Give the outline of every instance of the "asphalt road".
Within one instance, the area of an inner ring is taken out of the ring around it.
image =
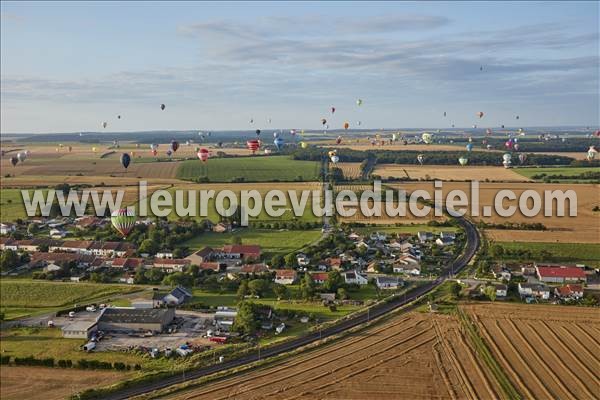
[[[371,319],[381,316],[427,293],[443,283],[447,279],[458,272],[468,264],[475,254],[480,244],[479,233],[473,224],[462,217],[458,222],[466,233],[466,242],[464,250],[448,267],[443,275],[429,284],[414,289],[401,296],[397,296],[391,301],[374,306],[369,310],[321,330],[281,344],[262,349],[260,353],[260,360],[291,351],[326,337],[334,335],[367,322]],[[164,388],[173,385],[254,362],[259,359],[259,352],[255,351],[245,356],[229,360],[222,363],[200,368],[190,371],[186,371],[185,374],[168,377],[152,382],[130,387],[103,397],[104,399],[117,400],[126,399]]]

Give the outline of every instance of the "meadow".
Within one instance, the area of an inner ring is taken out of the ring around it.
[[[189,160],[181,163],[176,174],[177,178],[191,180],[204,177],[208,178],[210,182],[229,182],[242,179],[247,182],[255,182],[278,181],[286,182],[295,181],[315,181],[319,179],[319,163],[311,161],[297,161],[285,156],[262,156],[255,157],[214,158],[205,163],[195,160]]]
[[[506,250],[529,250],[533,255],[532,259],[526,261],[539,261],[543,258],[539,255],[543,252],[548,255],[544,260],[550,262],[575,263],[582,263],[597,267],[600,266],[600,245],[591,243],[555,243],[533,242],[494,242],[494,244],[502,246]]]

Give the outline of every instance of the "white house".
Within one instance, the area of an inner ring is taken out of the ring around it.
[[[0,234],[6,235],[16,230],[16,226],[14,224],[8,223],[0,223]]]
[[[434,233],[421,231],[417,233],[417,236],[420,242],[423,243],[433,240],[433,234]]]
[[[383,276],[378,276],[374,279],[376,284],[379,289],[396,289],[402,286],[403,282],[397,277]]]
[[[503,284],[494,284],[493,286],[495,287],[496,291],[496,297],[500,298],[502,297],[506,297],[507,295],[508,288],[507,285]]]
[[[353,284],[364,285],[368,284],[368,282],[367,278],[361,275],[356,271],[349,271],[342,274],[344,275],[345,283],[348,284]]]
[[[284,285],[290,285],[294,283],[296,281],[297,277],[297,273],[295,270],[287,269],[283,269],[279,270],[276,270],[274,281],[276,283]]]
[[[421,274],[421,269],[420,265],[416,264],[403,265],[401,264],[395,264],[393,267],[393,272],[398,273],[402,273],[411,275],[418,276]]]
[[[308,266],[310,262],[310,258],[304,254],[301,253],[297,255],[297,262],[300,267]]]
[[[519,295],[522,297],[538,297],[545,300],[549,299],[550,295],[550,290],[546,286],[541,284],[519,283],[518,287]]]
[[[51,229],[49,233],[49,236],[54,239],[59,239],[64,238],[67,234],[68,233],[64,231],[59,229]]]
[[[454,243],[454,239],[453,239],[446,237],[439,237],[441,238],[437,238],[435,242],[438,246],[443,247],[450,245],[451,245]]]

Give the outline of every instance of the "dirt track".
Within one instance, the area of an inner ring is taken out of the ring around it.
[[[350,336],[335,343],[289,359],[273,366],[253,371],[174,395],[173,399],[307,399],[432,399],[495,398],[497,394],[495,385],[484,372],[478,372],[481,367],[465,343],[457,320],[451,317],[414,313],[410,313],[392,318],[389,322]]]
[[[484,339],[516,388],[525,398],[595,399],[599,398],[600,388],[600,356],[598,352],[600,348],[600,314],[597,309],[572,307],[550,306],[534,306],[499,304],[483,304],[463,307],[476,322]]]

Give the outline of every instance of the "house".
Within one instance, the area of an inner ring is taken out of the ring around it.
[[[175,306],[182,305],[193,297],[192,293],[185,288],[181,286],[177,286],[177,287],[163,297],[163,302],[167,305],[171,306]]]
[[[54,239],[59,239],[64,238],[67,234],[67,232],[63,230],[54,228],[49,231],[49,236]]]
[[[433,233],[429,232],[421,231],[417,233],[418,240],[422,243],[424,243],[433,240]]]
[[[554,283],[567,283],[586,282],[586,275],[583,268],[572,266],[550,266],[536,265],[536,273],[539,280],[543,282]]]
[[[152,264],[152,268],[159,268],[169,273],[172,272],[182,272],[186,266],[192,265],[190,261],[186,259],[154,259]]]
[[[43,240],[39,239],[35,239],[31,240],[17,240],[16,243],[18,247],[19,250],[22,250],[31,253],[39,251],[40,247],[44,242]]]
[[[233,309],[225,308],[217,310],[214,316],[214,321],[215,325],[219,331],[223,331],[228,332],[230,331],[237,315],[237,311]]]
[[[36,252],[31,255],[29,265],[31,268],[42,267],[46,267],[52,264],[62,267],[74,262],[78,268],[84,268],[89,267],[94,260],[94,256],[75,253],[56,253]]]
[[[549,299],[550,295],[550,291],[547,286],[542,284],[528,283],[518,283],[518,290],[519,294],[522,298],[525,297],[538,297],[545,300]]]
[[[198,265],[198,267],[202,270],[211,270],[215,272],[222,272],[226,270],[228,266],[224,263],[216,262],[204,262]]]
[[[144,265],[144,259],[140,258],[113,258],[109,263],[111,268],[118,268],[132,270]]]
[[[3,237],[1,238],[0,239],[0,250],[10,250],[17,251],[19,247],[18,246],[17,241],[11,238]]]
[[[93,242],[91,241],[67,240],[62,243],[61,245],[56,248],[60,251],[77,253],[84,254],[92,254],[88,250]]]
[[[135,277],[129,274],[125,274],[119,278],[119,281],[120,283],[133,284],[135,283]]]
[[[43,268],[44,272],[54,272],[59,271],[63,269],[62,266],[56,264],[52,262],[50,262]]]
[[[165,251],[161,252],[157,252],[155,256],[155,258],[168,259],[173,259],[173,253],[170,251]]]
[[[348,239],[355,242],[363,240],[362,239],[362,237],[356,233],[354,232],[353,232],[348,235]]]
[[[223,257],[231,259],[241,259],[246,261],[251,260],[259,260],[261,253],[261,249],[259,245],[226,245],[221,249],[221,253]]]
[[[346,284],[353,284],[364,285],[368,284],[368,282],[367,278],[363,276],[356,271],[348,271],[343,274],[343,276]]]
[[[240,271],[241,273],[256,274],[260,274],[269,272],[269,271],[268,267],[263,263],[259,263],[261,264],[246,264],[241,267]]]
[[[98,330],[97,319],[91,320],[78,320],[66,325],[61,328],[63,337],[65,338],[82,339],[88,339]]]
[[[375,279],[376,286],[380,289],[397,289],[403,285],[403,283],[398,277],[384,276],[377,276]]]
[[[387,239],[387,235],[384,233],[375,232],[371,234],[369,238],[373,241],[384,241]]]
[[[297,273],[295,270],[287,269],[280,269],[282,270],[277,270],[275,271],[275,275],[274,282],[279,284],[286,285],[290,285],[294,283],[296,281],[297,277]]]
[[[213,248],[207,246],[197,251],[186,257],[186,259],[190,260],[191,264],[195,265],[199,265],[210,260],[215,252]]]
[[[444,247],[450,245],[451,245],[454,243],[454,239],[446,237],[438,237],[435,242],[437,246]]]
[[[440,231],[439,237],[443,239],[446,238],[451,239],[453,242],[456,238],[456,234],[453,232],[446,231],[442,231],[441,233]]]
[[[297,260],[297,264],[302,267],[307,266],[308,266],[310,262],[310,258],[306,255],[302,253],[299,253],[296,258]]]
[[[83,216],[85,217],[77,218],[75,221],[75,227],[81,230],[87,229],[88,228],[100,226],[104,224],[106,220],[93,216]]]
[[[212,231],[218,233],[224,233],[229,232],[232,230],[232,226],[233,225],[221,222],[212,227]]]
[[[0,234],[5,235],[7,235],[11,233],[16,231],[16,225],[11,223],[0,223]]]
[[[555,295],[562,299],[579,299],[583,298],[584,293],[583,286],[579,284],[567,284],[567,285],[560,287],[555,288]]]
[[[311,277],[312,277],[314,283],[319,284],[323,284],[328,280],[329,274],[324,272],[314,272],[316,273],[311,273]]]
[[[336,270],[341,270],[342,261],[341,258],[328,258],[326,261],[331,269]]]
[[[507,296],[508,288],[508,286],[504,284],[493,284],[490,286],[494,287],[496,296],[498,298],[503,298]],[[484,286],[481,286],[480,289],[482,293],[484,292],[485,288]]]
[[[334,303],[335,301],[336,294],[334,293],[319,293],[319,296],[322,301],[326,303]]]
[[[492,269],[492,274],[496,279],[510,281],[512,276],[511,271],[504,265],[495,265]]]
[[[395,263],[393,266],[393,272],[398,273],[402,273],[411,275],[418,276],[421,274],[421,268],[419,264],[407,264],[409,265],[397,264]]]

